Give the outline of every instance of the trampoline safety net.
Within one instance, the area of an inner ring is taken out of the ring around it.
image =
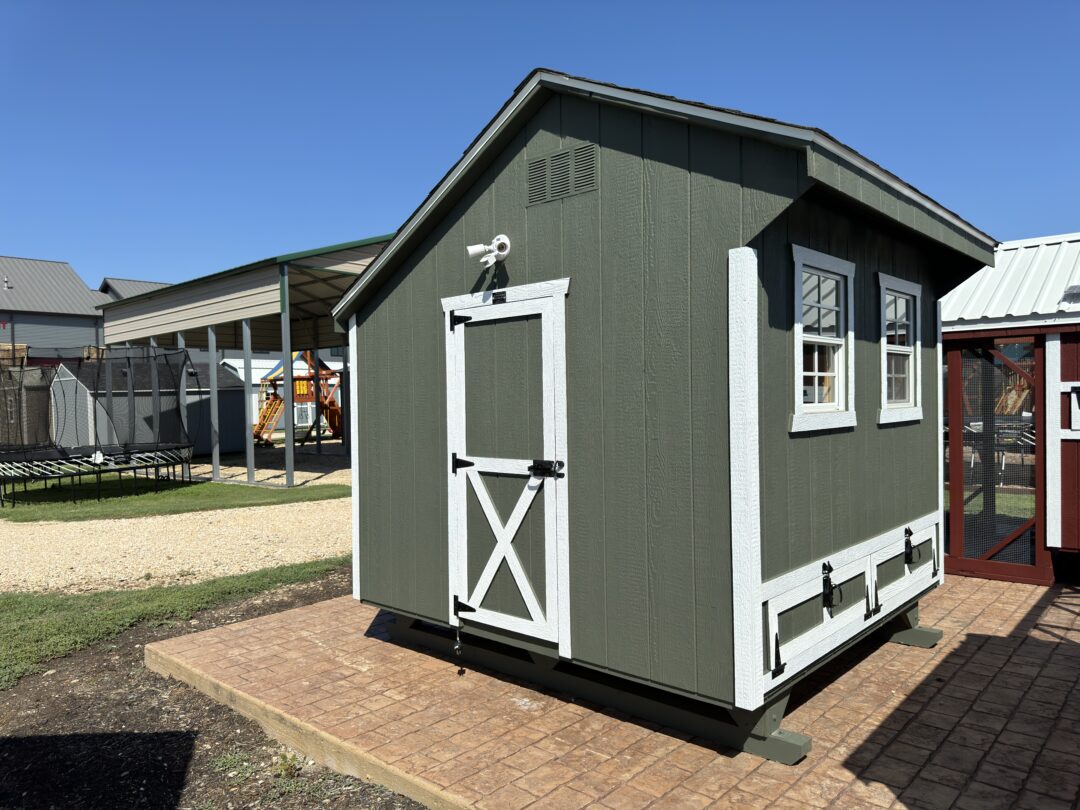
[[[15,364],[0,359],[0,480],[56,478],[117,469],[170,466],[190,462],[192,446],[182,409],[186,370],[190,362],[186,350],[155,347],[86,347],[70,349],[30,349]]]

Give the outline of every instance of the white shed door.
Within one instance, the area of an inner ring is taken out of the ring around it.
[[[447,329],[448,483],[449,619],[452,625],[481,624],[560,645],[560,654],[569,655],[568,633],[559,632],[567,620],[566,503],[564,328],[565,281],[536,284],[443,300]]]

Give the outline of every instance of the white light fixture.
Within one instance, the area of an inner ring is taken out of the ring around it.
[[[469,258],[474,259],[479,259],[485,269],[490,269],[495,263],[505,260],[511,249],[511,244],[508,236],[501,234],[494,237],[490,244],[479,244],[466,246],[466,251]]]

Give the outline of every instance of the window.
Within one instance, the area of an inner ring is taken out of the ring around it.
[[[854,264],[829,255],[798,246],[793,246],[795,269],[794,289],[795,311],[795,398],[791,432],[835,429],[856,426],[854,398]]]
[[[881,407],[878,418],[880,424],[921,420],[921,353],[920,316],[921,286],[915,283],[879,273],[881,300]]]

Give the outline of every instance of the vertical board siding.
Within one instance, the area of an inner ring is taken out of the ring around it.
[[[725,531],[718,534],[717,528],[730,526],[729,491],[727,376],[719,358],[726,364],[728,303],[727,246],[741,243],[742,200],[739,140],[736,136],[710,129],[689,129],[690,207],[689,211],[691,292],[689,303],[691,368],[690,393],[692,468],[693,535],[696,663],[697,691],[712,695],[734,694],[733,629],[729,616],[732,596],[728,587],[717,587],[718,582],[731,583],[731,554]]]
[[[937,390],[935,305],[941,291],[941,256],[887,223],[867,218],[833,196],[815,191],[800,198],[767,229],[760,239],[763,286],[761,356],[776,359],[762,364],[761,407],[763,535],[762,577],[767,580],[934,511],[936,504],[937,427],[934,412]],[[793,374],[793,243],[855,262],[855,379],[858,425],[853,429],[804,434],[789,434],[796,384]],[[878,426],[877,417],[880,406],[880,272],[921,283],[922,390],[923,418],[920,422]]]
[[[687,125],[650,115],[643,120],[644,189],[645,357],[646,456],[645,460],[650,609],[650,669],[653,679],[688,690],[695,689],[694,586],[691,485],[689,321],[689,186]]]
[[[600,305],[602,370],[600,393],[603,404],[602,436],[605,483],[603,509],[603,565],[581,572],[581,577],[602,578],[606,592],[602,618],[595,619],[599,629],[572,613],[575,654],[619,672],[649,677],[650,634],[646,521],[645,403],[643,380],[644,358],[644,285],[642,244],[643,222],[643,164],[641,158],[642,115],[626,109],[600,106],[600,228],[603,238],[600,272],[603,297]],[[580,507],[576,501],[571,512],[571,547],[575,545],[576,510]],[[571,297],[579,295],[580,280],[572,280]],[[577,346],[572,332],[567,339],[568,353]],[[573,388],[567,390],[570,401],[577,399]],[[575,306],[568,298],[568,314]]]

